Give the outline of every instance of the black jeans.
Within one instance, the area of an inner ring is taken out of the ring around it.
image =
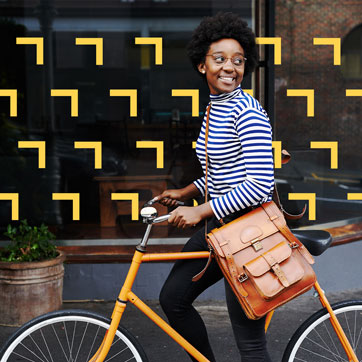
[[[211,361],[214,362],[215,360],[208,338],[207,332],[203,321],[198,313],[192,305],[193,301],[205,290],[223,277],[222,272],[214,259],[200,280],[196,282],[192,282],[192,277],[201,271],[205,267],[206,259],[198,259],[194,260],[178,260],[171,271],[161,291],[160,298],[161,305],[170,322],[171,326],[177,331],[206,357]],[[272,362],[266,349],[266,341],[264,329],[265,325],[265,318],[257,320],[249,320],[245,315],[232,290],[225,280],[225,289],[227,306],[234,334],[238,348],[240,352],[242,362]],[[203,251],[208,250],[204,234],[204,228],[202,228],[194,234],[184,246],[183,251]],[[213,217],[208,224],[208,231],[216,227],[220,227],[220,223]],[[190,356],[193,361],[197,360]]]

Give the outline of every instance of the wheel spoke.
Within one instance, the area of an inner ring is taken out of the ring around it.
[[[353,350],[355,350],[355,346],[353,342],[353,337],[351,332],[349,323],[347,319],[347,313],[344,313],[344,317],[347,327],[350,338],[349,342],[353,344],[352,345]]]
[[[340,354],[339,350],[336,345],[333,338],[332,337],[330,331],[325,322],[326,321],[323,321],[323,325],[334,347],[334,348],[336,351],[340,360],[343,361],[343,359],[341,355]],[[335,336],[336,336],[336,332],[333,330]],[[331,323],[330,324],[331,326]],[[333,326],[332,327],[333,329]]]
[[[324,356],[318,353],[307,349],[303,347],[300,347],[300,349],[304,350],[312,354],[322,358],[329,361],[335,362],[337,360],[332,360],[331,358]],[[347,360],[343,360],[347,362],[349,361]]]
[[[359,341],[361,336],[362,330],[362,325],[361,328],[360,328],[357,340],[356,345],[357,347],[359,345]]]
[[[83,333],[82,338],[79,344],[79,346],[74,362],[76,362],[77,359],[81,348],[82,346],[82,345],[86,332],[88,328],[89,323],[87,323]]]
[[[326,351],[330,353],[333,357],[337,357],[341,360],[344,361],[346,361],[342,359],[341,356],[340,356],[333,352],[332,351],[331,349],[327,347],[327,348],[323,346],[319,343],[308,337],[306,337],[306,341],[307,340],[311,342],[317,346],[321,349]],[[304,347],[301,347],[306,351],[310,351],[308,352],[313,353],[312,351]],[[334,359],[334,361],[338,361],[338,359]]]
[[[46,356],[45,356],[43,352],[33,338],[32,335],[29,336],[30,338],[38,349],[47,362],[48,362],[48,360]]]
[[[66,324],[63,320],[63,326],[64,332],[66,339],[67,344],[69,353],[69,357],[70,356],[68,361],[70,360],[71,356],[71,348],[68,336],[68,333]]]
[[[124,349],[118,352],[118,353],[111,357],[105,360],[105,362],[108,362],[109,361],[118,355],[122,353],[126,350],[130,348],[126,347]],[[126,362],[129,360],[125,361]]]
[[[56,337],[60,346],[67,361],[69,362],[69,359],[68,359],[62,344],[59,339],[58,335],[55,330],[54,325],[51,325],[51,326]]]
[[[20,345],[30,352],[32,354],[41,361],[44,362],[36,353],[31,350],[25,345],[22,343],[20,343]]]
[[[72,340],[70,354],[70,361],[74,362],[72,361],[74,361],[73,356],[73,350],[74,342],[75,334],[77,325],[77,321],[76,323],[75,321],[74,326]]]
[[[88,354],[86,362],[87,361],[89,361],[91,353],[93,349],[96,339],[97,338],[100,327],[99,325],[96,333],[94,336],[93,341]]]
[[[40,332],[43,339],[45,345],[47,349],[47,350],[52,362],[54,362],[52,356],[52,354],[51,354],[47,343],[43,333],[42,329],[40,329]]]
[[[19,356],[19,357],[28,361],[35,362],[35,361],[20,354],[16,352],[12,352],[15,354],[13,355]]]

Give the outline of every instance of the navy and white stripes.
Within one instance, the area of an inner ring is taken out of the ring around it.
[[[238,87],[232,92],[219,95],[210,95],[211,105],[209,120],[208,153],[209,160],[208,165],[208,191],[211,197],[210,203],[216,217],[220,219],[227,215],[247,207],[260,204],[271,200],[274,183],[274,173],[272,147],[272,134],[269,120],[265,111],[256,100]],[[206,113],[204,119],[196,146],[196,152],[205,174],[205,139]],[[205,176],[193,182],[203,196],[205,192]]]

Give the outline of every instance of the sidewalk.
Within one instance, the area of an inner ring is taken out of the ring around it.
[[[150,362],[168,361],[189,362],[189,358],[182,349],[169,337],[133,306],[129,303],[121,323],[134,334],[143,346]],[[270,354],[274,362],[281,361],[283,351],[289,339],[300,324],[312,313],[321,308],[319,300],[310,295],[303,295],[277,310],[274,316],[267,335]],[[212,345],[218,362],[236,361],[240,360],[233,337],[229,320],[224,302],[197,302],[196,306],[206,323]],[[114,302],[67,302],[63,304],[63,309],[87,309],[110,317]],[[362,288],[357,290],[327,294],[330,303],[350,299],[362,299]],[[17,328],[13,328],[0,326],[0,343],[2,347],[6,340]],[[164,318],[162,311],[155,300],[148,304]],[[316,360],[307,362],[320,362]]]

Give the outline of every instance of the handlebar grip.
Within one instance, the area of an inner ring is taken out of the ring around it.
[[[143,207],[146,207],[151,206],[155,203],[160,201],[160,199],[159,201],[156,197],[146,202]],[[184,206],[185,204],[185,203],[181,201],[177,201],[177,205],[180,206]]]
[[[152,219],[152,224],[159,223],[166,221],[167,221],[170,216],[170,214],[165,214],[167,215],[163,215],[158,217],[153,220]]]

